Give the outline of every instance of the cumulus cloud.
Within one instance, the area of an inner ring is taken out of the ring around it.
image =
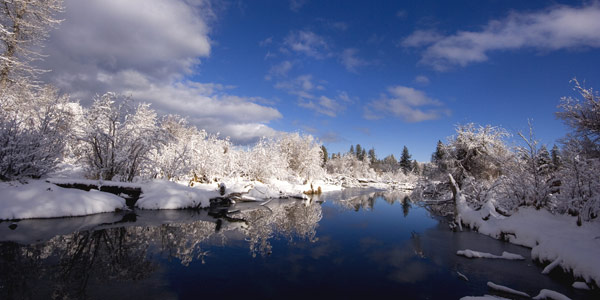
[[[203,84],[187,81],[185,76],[192,75],[193,69],[200,64],[200,59],[208,57],[211,51],[210,24],[216,20],[215,10],[211,2],[203,0],[186,1],[182,0],[91,0],[85,1],[65,0],[66,12],[60,17],[65,20],[56,31],[52,31],[45,50],[49,56],[43,63],[42,67],[53,71],[46,74],[44,80],[57,86],[85,105],[90,103],[94,95],[112,91],[133,96],[134,100],[152,103],[152,107],[163,113],[174,113],[189,117],[192,124],[205,129],[231,136],[233,141],[245,142],[275,131],[266,125],[269,121],[281,118],[281,114],[274,108],[258,104],[262,99],[232,95],[233,88],[215,84]]]
[[[441,102],[428,96],[423,92],[410,87],[400,86],[393,86],[388,88],[387,93],[382,94],[380,99],[372,101],[365,107],[364,117],[367,119],[379,119],[389,115],[397,117],[406,122],[418,122],[437,119],[450,114],[449,110],[444,108]]]
[[[329,49],[329,45],[322,36],[318,35],[313,32],[300,30],[301,31],[296,31],[290,32],[284,40],[284,51],[288,51],[290,50],[294,52],[304,54],[304,55],[318,59],[323,59],[327,57],[331,56]]]
[[[350,48],[346,49],[341,53],[340,58],[342,65],[350,72],[357,73],[357,68],[369,65],[370,64],[366,61],[362,59],[357,56],[358,52],[358,49],[353,48]]]
[[[429,65],[438,70],[445,70],[454,66],[465,66],[469,64],[488,60],[488,53],[493,51],[512,50],[527,48],[543,51],[592,47],[600,47],[600,4],[594,3],[580,7],[574,7],[561,5],[552,7],[539,12],[529,13],[511,13],[504,19],[491,21],[479,31],[460,31],[450,36],[443,36],[433,31],[418,30],[403,40],[401,45],[405,47],[424,47],[421,62]]]

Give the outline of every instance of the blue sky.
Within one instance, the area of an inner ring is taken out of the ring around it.
[[[527,120],[532,118],[538,139],[550,146],[568,131],[553,115],[562,96],[576,96],[569,81],[575,77],[590,87],[600,87],[600,3],[585,1],[365,1],[241,1],[237,2],[177,1],[92,1],[84,5],[75,1],[67,0],[63,25],[50,36],[47,64],[54,72],[47,78],[84,103],[89,103],[91,94],[111,90],[133,95],[136,100],[149,102],[161,112],[187,115],[194,124],[231,137],[236,142],[249,143],[258,137],[275,135],[281,131],[301,131],[318,137],[332,152],[347,151],[351,143],[375,148],[379,158],[392,153],[398,158],[404,144],[418,161],[427,161],[438,142],[453,134],[455,124],[474,122],[501,126],[514,133],[527,128]],[[90,46],[81,46],[82,31],[90,38]]]

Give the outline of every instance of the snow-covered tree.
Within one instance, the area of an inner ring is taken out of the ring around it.
[[[43,58],[42,54],[38,52],[43,41],[47,38],[50,29],[57,26],[61,21],[55,17],[57,13],[63,10],[63,0],[2,0],[0,3],[0,91],[5,90],[8,86],[18,83],[27,85],[31,84],[31,80],[20,80],[24,78],[33,78],[38,74],[43,71],[32,66],[31,62]]]
[[[585,88],[575,79],[573,79],[574,85],[574,90],[578,92],[584,101],[570,97],[562,97],[559,107],[562,110],[556,113],[557,117],[561,119],[574,130],[574,134],[573,138],[591,142],[589,154],[592,154],[596,157],[600,157],[600,97],[597,92],[590,88]],[[580,146],[586,146],[581,143]]]
[[[11,90],[0,93],[0,180],[9,180],[24,177],[41,177],[54,169],[62,156],[66,141],[71,131],[72,115],[70,108],[71,103],[67,95],[60,95],[55,88],[48,86],[38,89],[34,89],[23,86],[14,86]]]
[[[166,143],[160,147],[152,150],[150,154],[150,159],[153,163],[156,172],[155,177],[163,178],[169,180],[173,179],[178,180],[185,176],[187,180],[190,177],[192,168],[191,163],[192,159],[191,155],[192,151],[192,137],[198,134],[196,127],[188,125],[186,120],[176,115],[169,115],[164,117],[161,123],[161,127],[166,135]]]
[[[85,114],[85,123],[82,129],[83,133],[81,140],[85,148],[82,159],[84,164],[88,171],[88,177],[111,180],[115,177],[122,180],[131,181],[137,176],[148,161],[152,151],[161,145],[164,141],[162,131],[157,125],[157,114],[146,104],[140,104],[132,114],[129,105],[130,100],[109,92],[101,96],[96,96],[92,106]]]
[[[459,125],[456,129],[456,135],[450,138],[445,151],[448,155],[444,162],[448,167],[454,177],[461,186],[462,180],[470,175],[479,180],[490,180],[496,178],[501,175],[502,168],[502,164],[510,158],[511,153],[504,143],[504,139],[509,136],[508,132],[502,128],[488,125],[484,127],[472,123],[464,125]]]
[[[598,217],[600,213],[600,171],[600,160],[596,158],[586,156],[585,153],[577,143],[578,139],[573,139],[564,146],[562,154],[562,166],[559,170],[557,176],[560,181],[560,193],[556,195],[558,201],[559,211],[566,211],[574,215],[579,215],[584,222]]]
[[[322,151],[318,142],[310,135],[301,135],[297,133],[289,133],[291,134],[286,134],[279,138],[280,149],[287,160],[290,169],[294,175],[309,181],[316,179],[320,179],[324,175],[324,171],[321,166],[322,156]]]
[[[552,210],[554,206],[552,202],[551,191],[552,180],[550,155],[545,146],[539,146],[539,141],[535,139],[532,123],[529,123],[529,134],[526,136],[520,132],[518,133],[525,145],[516,147],[513,159],[504,163],[503,168],[502,189],[505,202],[505,208],[509,209],[523,205],[534,206],[537,208],[545,207]]]

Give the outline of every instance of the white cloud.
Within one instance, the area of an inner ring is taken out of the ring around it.
[[[332,117],[336,117],[338,112],[344,109],[344,107],[338,101],[325,96],[321,96],[317,99],[313,100],[299,100],[299,106],[313,110],[318,113],[326,115]]]
[[[419,75],[415,77],[414,82],[419,83],[417,84],[428,85],[430,83],[430,79],[426,76],[422,75]]]
[[[434,32],[418,30],[404,40],[401,44],[406,47],[425,47],[422,56],[421,62],[430,65],[438,70],[445,70],[453,66],[465,66],[471,63],[488,61],[488,53],[492,51],[511,50],[530,48],[542,51],[551,51],[563,49],[584,48],[591,47],[596,48],[600,46],[600,4],[595,3],[581,7],[557,6],[535,13],[511,13],[504,19],[491,21],[479,31],[460,31],[450,36],[442,36]]]
[[[209,57],[211,50],[210,25],[216,17],[210,2],[202,0],[197,1],[169,0],[90,0],[86,1],[65,0],[66,11],[61,17],[66,20],[56,30],[52,31],[45,52],[49,54],[41,67],[54,70],[44,75],[44,80],[57,86],[85,104],[90,104],[93,95],[113,91],[133,96],[134,100],[152,103],[153,107],[163,113],[174,113],[189,117],[192,124],[210,131],[232,136],[233,140],[242,142],[251,140],[273,131],[265,124],[282,116],[277,109],[256,103],[265,103],[260,99],[232,95],[232,87],[215,84],[201,84],[184,80],[200,62],[200,58]],[[240,132],[257,135],[240,136]]]
[[[342,31],[346,31],[348,28],[349,27],[347,23],[339,21],[337,22],[335,22],[331,23],[331,27],[338,30]]]
[[[301,31],[303,30],[291,32],[284,40],[284,44],[287,48],[283,50],[290,50],[311,57],[318,59],[322,59],[332,55],[329,52],[329,46],[323,37],[314,33],[310,31]]]
[[[357,73],[357,68],[369,65],[369,63],[361,58],[357,57],[358,50],[354,48],[348,48],[343,51],[340,56],[341,62],[344,67],[350,72]]]
[[[287,60],[273,66],[269,69],[268,73],[265,77],[266,80],[270,80],[274,77],[285,77],[293,67],[293,63],[290,61],[287,61]]]
[[[298,12],[303,6],[307,4],[308,0],[289,0],[289,4],[290,10],[295,11],[293,12]]]
[[[314,99],[315,97],[312,93],[316,90],[322,90],[325,88],[312,82],[313,81],[312,74],[305,74],[297,77],[291,80],[278,82],[274,86],[275,88],[284,90],[289,94],[298,96],[299,98],[310,99]]]
[[[429,97],[423,92],[410,87],[400,86],[393,86],[388,88],[387,93],[383,94],[378,100],[371,101],[365,108],[364,117],[368,119],[379,119],[389,115],[399,118],[406,122],[418,122],[438,119],[451,113],[448,109],[443,108],[443,104],[439,101]]]
[[[397,11],[395,15],[397,16],[395,17],[402,19],[406,17],[407,15],[407,11],[405,10],[401,10]]]

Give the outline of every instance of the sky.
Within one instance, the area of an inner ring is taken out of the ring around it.
[[[528,119],[533,122],[537,139],[550,147],[569,131],[554,114],[562,96],[576,97],[571,80],[575,77],[587,87],[600,87],[600,3],[596,1],[478,1],[318,1],[312,0],[266,1],[148,0],[65,0],[65,10],[59,17],[65,20],[50,35],[43,52],[48,56],[40,65],[50,71],[42,78],[88,106],[96,95],[111,91],[130,96],[136,101],[149,103],[162,114],[176,114],[187,117],[190,123],[225,137],[240,145],[249,145],[261,137],[272,137],[285,132],[298,132],[315,136],[332,152],[347,152],[351,144],[374,148],[379,158],[392,154],[398,158],[406,145],[416,161],[428,161],[438,142],[454,134],[456,125],[470,123],[503,127],[513,134],[528,130]]]

